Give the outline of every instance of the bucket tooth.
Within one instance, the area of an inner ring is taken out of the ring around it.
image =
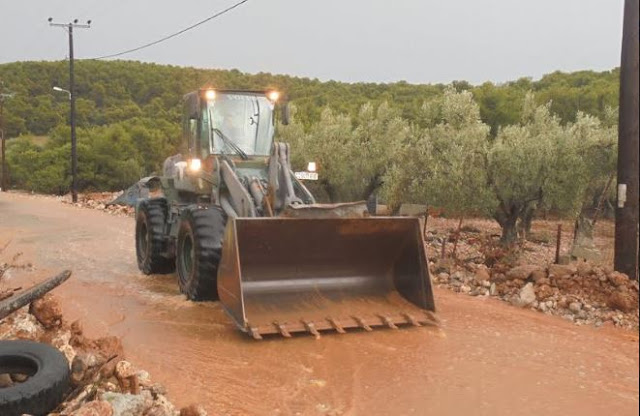
[[[285,325],[277,322],[274,322],[274,326],[278,329],[279,333],[284,337],[289,338],[291,337],[291,335],[287,329]]]
[[[387,316],[382,315],[378,315],[385,325],[386,324],[389,328],[394,329],[398,329],[398,328],[391,319]]]
[[[357,322],[360,327],[369,332],[373,331],[372,330],[372,329],[362,318],[355,316],[353,316],[353,319]]]
[[[418,327],[422,326],[423,325],[414,318],[416,317],[414,317],[408,313],[403,313],[402,315],[404,316],[408,323]]]
[[[307,330],[309,332],[317,339],[321,338],[320,337],[320,334],[316,328],[313,322],[302,320],[302,322]]]
[[[249,326],[248,329],[249,334],[256,340],[260,340],[263,339],[258,330],[256,327],[253,327]]]
[[[344,328],[342,326],[336,319],[332,318],[327,318],[327,320],[336,331],[341,334],[345,334],[346,332]]]

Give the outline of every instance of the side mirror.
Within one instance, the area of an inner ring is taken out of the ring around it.
[[[287,102],[282,105],[281,110],[281,123],[284,125],[289,125],[290,121],[290,110],[289,103]]]

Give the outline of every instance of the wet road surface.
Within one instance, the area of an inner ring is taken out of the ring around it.
[[[328,334],[317,340],[307,334],[289,339],[274,337],[257,342],[238,332],[217,303],[191,303],[180,296],[174,276],[143,276],[136,267],[132,219],[66,205],[52,199],[14,194],[0,194],[0,243],[12,240],[7,252],[21,251],[38,269],[25,274],[14,272],[6,285],[23,280],[27,282],[47,277],[66,267],[74,270],[71,279],[54,291],[62,299],[66,320],[82,319],[87,336],[120,335],[128,358],[168,387],[170,399],[178,405],[202,403],[211,415],[526,415],[638,415],[638,334],[611,328],[578,327],[563,320],[527,310],[518,309],[492,299],[474,298],[436,289],[436,301],[443,328],[413,328],[367,332],[350,331],[348,335]]]

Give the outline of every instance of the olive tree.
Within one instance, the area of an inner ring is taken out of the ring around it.
[[[452,215],[459,215],[471,213],[484,214],[491,211],[491,198],[487,191],[484,163],[488,143],[489,127],[480,120],[479,109],[469,91],[457,92],[452,88],[447,88],[443,95],[425,103],[422,108],[422,129],[413,127],[405,140],[399,142],[393,165],[387,176],[385,194],[388,203],[392,209],[399,207],[401,202],[412,202],[423,203],[442,208]]]

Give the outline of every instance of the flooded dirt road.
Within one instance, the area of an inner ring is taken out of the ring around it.
[[[62,298],[66,319],[82,319],[88,336],[115,335],[122,337],[128,358],[168,387],[170,399],[178,405],[201,402],[212,415],[514,415],[638,415],[638,334],[610,328],[578,327],[565,321],[528,310],[518,309],[492,299],[474,298],[436,289],[435,293],[443,328],[417,328],[352,332],[347,335],[329,334],[318,340],[306,335],[290,339],[272,338],[258,342],[238,333],[217,303],[190,303],[180,295],[173,276],[148,277],[139,273],[136,267],[132,219],[61,204],[53,199],[14,194],[0,194],[0,243],[12,239],[8,252],[20,251],[38,268],[30,273],[13,272],[3,284],[34,281],[68,267],[74,271],[70,280],[54,291]]]

